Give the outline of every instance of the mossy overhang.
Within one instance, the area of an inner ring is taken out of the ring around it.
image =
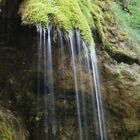
[[[90,0],[45,0],[24,0],[21,5],[19,11],[20,16],[21,14],[22,23],[26,25],[35,25],[39,23],[40,23],[46,28],[47,28],[49,24],[53,24],[58,30],[60,29],[64,29],[65,33],[68,34],[72,29],[76,29],[80,30],[83,40],[88,43],[91,43],[92,39],[92,35],[91,28],[94,27],[94,22],[92,16],[92,8],[91,4],[92,4]]]

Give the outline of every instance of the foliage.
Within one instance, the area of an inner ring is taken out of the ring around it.
[[[112,8],[114,12],[115,12],[117,16],[120,21],[120,24],[125,27],[125,29],[130,33],[134,35],[132,36],[138,37],[140,32],[140,10],[139,6],[140,4],[140,0],[134,0],[129,3],[125,4],[128,10],[126,11],[124,11],[124,9],[121,4],[118,4],[114,2],[112,2]]]
[[[105,28],[104,24],[105,26],[104,12],[103,12],[101,7],[100,6],[101,3],[97,2],[99,3],[93,3],[92,6],[92,13],[95,24],[96,29],[98,32],[100,36],[103,43],[104,43],[106,39],[105,32],[106,31]]]
[[[54,24],[55,25],[57,29],[59,29],[63,28],[66,32],[70,32],[73,28],[77,28],[81,31],[81,35],[82,35],[85,41],[90,42],[92,39],[92,35],[90,27],[93,26],[93,22],[91,12],[91,5],[90,0],[64,0],[24,0],[24,1],[21,6],[19,12],[21,14],[22,18],[23,24],[36,25],[34,24],[40,23],[44,26],[46,27],[50,24]]]
[[[57,30],[62,28],[68,34],[71,30],[75,28],[80,30],[83,38],[85,42],[90,43],[92,42],[92,28],[96,28],[101,39],[104,44],[108,39],[107,36],[106,21],[110,22],[111,25],[113,23],[112,16],[113,15],[110,16],[109,10],[109,5],[108,1],[102,1],[94,0],[96,1],[86,0],[74,0],[76,1],[70,0],[65,0],[67,1],[61,0],[24,0],[24,1],[21,6],[19,12],[21,15],[23,24],[34,25],[38,23],[40,23],[44,26],[46,27],[50,24],[56,25],[55,26]]]
[[[129,23],[130,21],[130,26],[135,29],[139,30],[140,33],[140,0],[132,0],[134,1],[130,1],[132,2],[127,6],[130,12],[131,12],[130,20]]]
[[[136,42],[134,41],[133,40],[134,44],[137,44],[137,41],[140,41],[139,30],[140,18],[138,18],[140,13],[140,12],[136,12],[139,10],[137,4],[140,0],[138,0],[128,1],[124,0],[120,2],[114,2],[104,1],[94,0],[96,1],[86,0],[50,0],[24,0],[20,7],[19,13],[21,14],[23,24],[34,25],[40,23],[46,28],[47,28],[49,24],[53,24],[55,26],[55,30],[64,29],[65,36],[69,35],[69,32],[73,29],[79,29],[81,33],[82,37],[86,43],[94,43],[92,37],[92,29],[95,28],[97,32],[97,34],[104,46],[105,47],[109,45],[107,44],[113,43],[113,46],[118,43],[118,42],[123,40],[126,39],[127,34],[130,34]],[[125,42],[129,44],[130,48],[135,49],[130,46],[134,46],[129,39]],[[118,26],[118,22],[116,22],[116,16],[119,22],[119,23],[123,29],[119,28]],[[135,47],[136,49],[134,50],[138,51],[137,47]],[[115,17],[113,13],[117,14]],[[110,6],[112,8],[112,12],[110,8]],[[128,12],[126,9],[129,9]],[[121,7],[125,7],[125,10],[124,8]],[[120,4],[123,3],[125,4]]]
[[[123,10],[122,6],[119,4],[115,2],[110,3],[112,4],[112,10],[115,14],[117,17],[119,23],[123,30],[132,38],[131,41],[132,42],[133,39],[133,43],[134,43],[135,45],[137,41],[139,44],[140,40],[140,9],[138,9],[139,4],[138,6],[134,1],[134,0],[132,1],[132,2],[127,5],[127,7],[129,10],[129,12]],[[140,0],[135,0],[136,1],[140,4],[139,1]],[[131,42],[131,47],[133,45],[132,43]],[[135,46],[136,49],[136,44]]]

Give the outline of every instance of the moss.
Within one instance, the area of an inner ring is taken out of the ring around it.
[[[112,14],[110,14],[109,4],[108,1],[96,1],[98,0],[94,1],[94,3],[92,3],[92,14],[95,25],[95,27],[100,37],[103,44],[104,46],[106,43],[106,41],[107,43],[109,39],[108,35],[109,37],[109,33],[107,29],[109,23],[109,27],[110,25],[114,25],[114,21],[112,17]]]
[[[74,28],[79,29],[83,38],[87,43],[91,43],[92,40],[93,41],[92,37],[92,31],[91,33],[92,28],[96,28],[97,31],[101,39],[103,44],[105,44],[108,40],[108,33],[106,25],[107,25],[106,22],[108,22],[110,26],[111,24],[114,25],[114,20],[110,14],[109,9],[110,11],[109,6],[110,6],[108,1],[101,1],[95,0],[97,1],[85,0],[65,0],[67,1],[61,0],[24,0],[24,1],[21,5],[19,12],[20,13],[22,18],[23,24],[34,25],[38,23],[42,23],[46,28],[49,24],[54,24],[56,28],[56,30],[59,29],[63,28],[65,31],[66,35]],[[93,42],[92,43],[93,47],[94,46]]]
[[[140,138],[140,134],[137,135],[132,137],[127,138],[129,139],[127,140],[139,140]]]
[[[21,118],[14,114],[8,109],[1,106],[0,107],[0,140],[15,140],[20,139],[18,140],[23,140],[27,139],[27,131],[26,131],[22,120],[21,119]]]
[[[24,0],[24,1],[21,5],[19,12],[21,15],[23,23],[24,24],[34,25],[38,23],[42,23],[42,25],[46,27],[50,24],[53,24],[58,29],[59,29],[63,28],[66,32],[67,33],[74,28],[76,28],[80,30],[83,38],[86,42],[90,42],[92,39],[91,26],[95,25],[93,23],[91,12],[92,9],[90,0],[64,0]]]
[[[103,25],[104,23],[103,13],[98,5],[94,4],[92,4],[92,10],[93,8],[92,12],[93,18],[95,22],[95,26],[102,40],[102,42],[105,42],[105,37],[106,39],[103,27],[102,23]]]
[[[13,132],[9,125],[8,120],[7,122],[6,118],[2,117],[0,117],[0,140],[14,140]]]
[[[131,64],[136,63],[140,65],[140,63],[138,59],[136,58],[132,58],[134,57],[130,56],[122,51],[118,50],[112,46],[113,45],[108,42],[108,45],[106,41],[105,51],[106,50],[110,56],[118,62],[123,62],[129,64]]]
[[[34,25],[41,23],[43,26],[47,28],[49,24],[53,24],[55,27],[55,37],[56,35],[56,31],[60,29],[64,29],[65,33],[64,31],[65,36],[68,36],[69,32],[73,29],[79,29],[81,32],[82,37],[87,44],[92,43],[92,46],[95,46],[92,37],[92,27],[93,29],[94,27],[97,32],[97,37],[95,38],[100,38],[100,42],[113,58],[117,59],[118,61],[122,61],[124,55],[124,60],[127,61],[132,60],[132,59],[123,52],[123,49],[117,51],[117,47],[115,50],[113,49],[117,46],[119,42],[124,42],[127,36],[126,32],[121,31],[119,27],[115,16],[110,7],[111,7],[110,3],[106,0],[102,1],[94,0],[96,1],[84,0],[31,0],[24,0],[22,4],[21,5],[19,12],[21,15],[23,24]],[[109,46],[113,46],[113,48],[111,47],[108,48],[108,44],[110,44]],[[137,60],[133,59],[133,63],[134,61],[138,62]]]

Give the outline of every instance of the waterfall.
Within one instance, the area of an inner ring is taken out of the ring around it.
[[[57,45],[60,45],[60,55],[61,59],[60,63],[61,61],[62,71],[62,78],[64,82],[63,83],[63,87],[65,87],[66,86],[65,81],[65,63],[64,65],[65,59],[65,54],[64,50],[65,52],[64,45],[62,34],[60,30],[58,31],[59,43],[58,41],[59,44]],[[65,115],[64,113],[65,118],[64,122],[65,120],[64,124],[65,124],[67,117],[67,113],[66,109],[67,103],[66,102],[67,98],[66,97],[66,92],[64,88],[63,91],[62,91],[64,95],[64,105],[65,109],[64,107],[65,111]]]
[[[78,50],[77,48],[78,52],[78,59],[80,74],[80,81],[79,86],[80,84],[82,89],[83,79],[83,75],[82,71],[84,70],[83,65],[82,56],[81,58],[82,54],[81,56],[82,52],[82,48],[83,50],[81,43],[81,38],[80,31],[77,30],[76,33],[77,44]],[[81,111],[83,114],[83,129],[84,133],[83,134],[83,138],[84,140],[88,140],[88,134],[87,130],[88,132],[87,127],[88,129],[87,124],[86,109],[86,108],[85,93],[84,95],[83,91],[81,91],[82,101],[82,106],[81,104],[82,108],[81,106],[82,110],[81,108],[82,111]]]
[[[92,68],[94,81],[95,87],[95,93],[97,109],[98,119],[99,123],[100,137],[101,140],[105,140],[106,138],[105,122],[104,118],[104,114],[102,101],[101,94],[101,89],[99,77],[99,72],[97,64],[97,59],[95,49],[92,49],[91,52],[91,58]]]
[[[37,30],[39,33],[39,40],[38,53],[38,89],[37,87],[38,93],[37,91],[39,97],[40,91],[40,76],[41,66],[41,62],[43,61],[41,61],[43,53],[42,55],[43,52],[42,47],[42,27],[39,23],[37,26]]]
[[[77,128],[79,136],[79,140],[90,140],[88,139],[106,140],[105,122],[104,117],[104,113],[101,92],[101,87],[99,79],[99,73],[97,65],[97,60],[95,50],[94,48],[90,50],[90,47],[83,41],[79,30],[73,30],[69,36],[69,43],[66,45],[69,46],[68,57],[70,58],[72,75],[73,79],[73,83],[75,95],[76,109],[77,118],[74,119],[78,121],[77,122],[78,128]],[[38,45],[38,87],[37,85],[38,98],[41,96],[43,95],[44,99],[44,113],[45,115],[44,124],[46,136],[45,136],[47,140],[52,140],[57,139],[57,128],[59,127],[57,122],[58,120],[57,113],[57,106],[56,104],[57,100],[55,96],[58,96],[55,90],[55,84],[54,69],[53,65],[55,60],[55,56],[53,56],[53,52],[56,51],[51,37],[52,31],[52,26],[48,26],[47,29],[42,27],[40,23],[37,26],[39,44]],[[61,76],[63,80],[63,86],[64,88],[62,92],[65,96],[64,103],[64,113],[65,111],[63,123],[64,125],[67,121],[68,117],[67,116],[66,106],[68,106],[66,102],[67,100],[66,94],[65,86],[67,86],[65,82],[65,73],[68,73],[65,69],[65,65],[66,49],[62,35],[62,31],[58,31],[59,51],[61,67],[62,67]],[[85,77],[84,76],[85,72],[89,79],[87,84],[89,89],[88,90],[89,93],[85,93],[82,88],[84,84],[83,82]],[[90,126],[93,126],[94,132],[89,132]],[[43,80],[43,87],[41,86],[42,82],[41,81],[41,77]],[[37,98],[38,105],[40,103]],[[90,115],[89,113],[90,110]]]
[[[44,114],[47,116],[44,121],[44,124],[46,128],[46,130],[49,136],[47,136],[52,138],[50,139],[53,139],[53,135],[55,135],[56,127],[55,111],[54,98],[54,91],[53,74],[53,70],[52,53],[51,36],[51,26],[48,26],[48,29],[43,28],[39,23],[37,26],[37,30],[39,33],[39,38],[38,55],[38,85],[37,89],[38,93],[38,97],[43,94],[44,96]],[[43,73],[43,79],[44,82],[41,81],[42,77],[42,74],[40,73]],[[50,100],[46,100],[47,96],[49,99]],[[43,86],[41,85],[43,82]],[[45,93],[40,93],[43,92]],[[39,101],[38,102],[39,104]]]
[[[51,36],[51,28],[53,27],[49,26],[48,27],[48,41],[47,46],[48,44],[47,48],[48,46],[47,51],[47,61],[48,59],[47,63],[47,67],[48,71],[47,76],[48,74],[48,80],[47,78],[48,82],[48,85],[50,90],[51,102],[51,117],[52,129],[54,135],[55,133],[55,122],[56,124],[55,120],[56,122],[55,117],[55,110],[54,95],[54,83],[53,79],[54,81],[53,76],[53,68],[52,55],[52,51]]]
[[[85,43],[83,41],[82,45],[84,49],[85,61],[86,72],[87,72],[89,76],[89,80],[90,92],[92,96],[90,97],[92,97],[91,100],[92,108],[93,114],[92,112],[93,120],[93,124],[96,131],[97,131],[96,128],[97,127],[95,122],[97,121],[96,110],[95,95],[94,91],[93,82],[92,69],[90,68],[91,66],[90,65],[89,50]]]
[[[70,45],[71,53],[72,57],[71,55],[72,61],[72,66],[73,70],[74,82],[75,87],[76,99],[77,107],[78,121],[80,136],[80,140],[83,140],[82,131],[81,116],[80,112],[81,114],[80,105],[79,95],[78,88],[78,84],[76,71],[77,67],[76,64],[75,60],[76,62],[75,54],[76,56],[74,49],[74,35],[72,31],[72,34],[70,36]]]

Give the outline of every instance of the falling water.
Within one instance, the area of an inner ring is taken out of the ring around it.
[[[43,51],[42,48],[43,50],[42,45],[42,27],[39,23],[37,26],[37,30],[39,33],[39,41],[38,54],[38,89],[37,87],[38,93],[38,97],[40,93],[40,74],[41,68],[41,64],[42,60],[41,62],[42,57],[43,53],[42,55]]]
[[[94,47],[91,52],[91,59],[92,67],[93,75],[95,86],[96,102],[97,107],[98,119],[99,123],[100,137],[101,140],[106,140],[106,134],[105,127],[104,116],[103,107],[101,95],[101,90],[99,78],[99,73],[97,63],[96,53]]]
[[[41,85],[40,81],[41,77],[40,73],[42,68],[41,65],[42,67],[42,62],[41,64],[42,60],[43,53],[42,42],[42,28],[41,24],[37,24],[36,26],[38,34],[38,72],[37,87],[37,108],[36,108],[38,112],[39,108],[39,95],[42,93],[40,91]],[[39,134],[37,130],[37,139],[39,139]],[[37,128],[38,130],[38,125]]]
[[[43,31],[43,35],[44,39],[43,38],[44,44],[44,85],[48,85],[47,84],[47,63],[46,59],[47,61],[46,57],[47,59],[46,50],[46,30],[44,27]],[[47,91],[46,86],[44,86],[45,97],[47,95]]]
[[[79,98],[78,85],[77,77],[76,70],[77,66],[76,68],[76,64],[75,60],[76,62],[74,47],[74,37],[73,32],[70,36],[70,46],[72,57],[71,55],[72,59],[72,65],[74,76],[73,74],[74,78],[75,89],[76,97],[77,108],[78,120],[79,130],[80,136],[80,140],[83,140],[82,131],[81,117],[80,102]]]
[[[94,112],[92,114],[93,118],[93,122],[94,128],[97,132],[97,128],[96,124],[97,120],[96,109],[95,96],[93,84],[93,78],[91,70],[90,62],[89,53],[89,49],[85,43],[83,42],[82,44],[84,49],[85,61],[86,72],[87,72],[89,76],[89,80],[90,92],[92,98],[91,99],[92,111],[90,112]]]
[[[51,103],[50,101],[51,105],[51,119],[50,117],[51,121],[52,129],[52,133],[55,134],[56,128],[55,129],[56,125],[55,114],[55,110],[54,95],[54,83],[53,79],[54,81],[53,74],[53,70],[52,55],[52,51],[51,36],[51,30],[52,26],[48,26],[48,35],[47,50],[47,66],[48,74],[47,72],[48,80],[47,78],[48,82],[49,88],[51,99]]]
[[[45,108],[44,106],[45,109],[45,112],[48,110],[47,103],[45,100],[46,100],[47,94],[47,86],[46,88],[47,82],[47,60],[46,62],[47,58],[46,47],[46,30],[44,27],[43,32],[43,39],[44,45],[43,43],[44,47],[44,51],[43,49],[44,53],[44,95],[45,95],[44,104]],[[48,124],[47,121],[47,117],[45,120],[44,126],[45,124],[45,128]],[[47,129],[47,128],[46,127],[46,129]]]
[[[62,69],[61,74],[61,76],[63,80],[63,87],[65,87],[66,86],[65,81],[66,80],[65,77],[65,59],[64,44],[62,34],[62,33],[59,29],[58,33],[60,46],[60,50],[61,62]],[[64,99],[64,105],[65,115],[64,113],[65,117],[65,122],[67,119],[67,113],[66,108],[67,106],[66,99],[67,101],[65,88],[63,89]]]
[[[80,31],[77,30],[76,33],[77,44],[78,50],[78,56],[79,64],[80,70],[79,68],[80,72],[80,83],[79,83],[81,90],[82,88],[83,80],[83,72],[82,74],[83,70],[82,55],[82,51],[83,47],[82,49],[81,38]],[[86,131],[88,131],[87,127],[87,123],[86,110],[86,105],[85,96],[85,92],[84,94],[82,90],[81,91],[82,99],[82,105],[81,109],[82,107],[81,111],[83,114],[83,132],[84,130],[83,136],[84,140],[88,140],[88,132]]]
[[[96,135],[100,135],[101,136],[95,139],[105,140],[107,139],[106,137],[105,124],[103,107],[100,88],[99,75],[97,64],[97,60],[95,50],[93,48],[89,54],[89,47],[83,42],[81,38],[80,31],[76,30],[74,33],[74,31],[70,34],[69,38],[70,44],[69,43],[70,48],[71,64],[73,72],[73,78],[74,82],[76,99],[77,113],[79,136],[79,140],[86,140],[90,139],[90,135],[88,131],[89,127],[89,123],[94,125],[98,124],[98,128],[96,125],[95,127],[96,131],[95,133]],[[39,33],[38,59],[38,95],[39,97],[42,93],[41,86],[41,73],[43,73],[44,88],[43,93],[44,97],[44,105],[46,117],[44,125],[45,125],[47,134],[46,139],[48,139],[53,140],[55,135],[56,135],[56,116],[55,112],[57,108],[55,108],[54,84],[53,63],[52,49],[54,48],[52,44],[51,34],[52,30],[52,26],[48,26],[48,28],[47,29],[43,28],[39,23],[37,26],[37,30]],[[87,115],[88,108],[86,102],[86,96],[84,92],[82,91],[82,87],[84,79],[83,72],[85,69],[89,77],[89,82],[87,83],[90,87],[89,91],[92,98],[90,99],[92,107],[93,110],[90,111],[94,119],[90,119]],[[60,46],[60,52],[62,71],[62,79],[65,80],[65,64],[64,65],[65,59],[64,60],[65,55],[65,52],[63,38],[61,32],[59,30],[58,34]],[[84,60],[82,57],[83,52],[85,52],[84,55]],[[63,93],[66,95],[66,91],[64,89]],[[79,79],[78,77],[78,72],[80,75]],[[65,122],[66,120],[66,113],[65,115]],[[65,81],[63,86],[65,87]],[[95,90],[94,92],[94,88],[95,86]],[[66,98],[64,102],[67,100]],[[98,119],[98,123],[96,122]]]
[[[53,71],[52,54],[51,36],[51,26],[48,26],[48,29],[42,28],[42,27],[39,23],[37,26],[37,30],[39,33],[39,39],[38,56],[38,87],[37,89],[38,93],[38,97],[43,94],[45,98],[44,97],[44,101],[45,115],[48,117],[44,120],[45,122],[44,124],[46,128],[46,131],[50,131],[47,133],[50,133],[51,136],[50,136],[53,140],[52,136],[53,137],[52,135],[55,135],[56,125],[55,113],[54,98],[54,88],[53,75]],[[42,85],[42,80],[41,82],[42,77],[41,73],[43,73],[43,77],[44,81],[43,84],[43,88]],[[49,101],[45,99],[48,98],[49,98]],[[40,103],[37,100],[38,104]],[[43,92],[45,93],[40,93]],[[47,38],[46,36],[47,34]],[[42,88],[44,89],[41,89]]]

